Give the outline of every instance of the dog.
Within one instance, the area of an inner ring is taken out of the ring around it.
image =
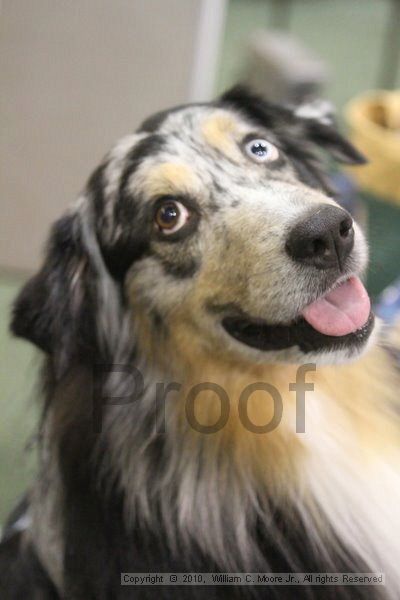
[[[85,600],[176,598],[399,598],[400,516],[398,372],[380,341],[379,326],[361,279],[369,257],[363,231],[339,204],[328,175],[325,157],[350,165],[363,164],[363,157],[337,130],[330,117],[300,108],[276,106],[238,85],[213,102],[181,106],[155,114],[113,148],[90,177],[82,195],[52,227],[43,266],[24,286],[14,305],[11,330],[43,351],[43,403],[38,439],[40,466],[37,479],[8,522],[0,549],[0,595],[3,600],[19,598]],[[228,578],[219,579],[225,585],[120,585],[123,573],[384,573],[386,586],[354,576],[354,586],[338,580],[331,585],[228,585]]]

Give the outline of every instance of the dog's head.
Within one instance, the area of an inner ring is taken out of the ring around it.
[[[358,277],[366,266],[367,254],[363,233],[349,215],[335,201],[317,153],[324,151],[340,162],[356,165],[364,160],[328,121],[286,108],[274,106],[236,87],[214,103],[184,106],[155,115],[144,122],[139,131],[118,143],[91,177],[83,196],[53,228],[44,268],[25,286],[16,303],[13,324],[14,333],[28,338],[51,355],[62,369],[74,359],[104,360],[104,347],[113,359],[127,333],[126,314],[132,323],[139,319],[135,343],[146,345],[148,337],[179,336],[183,329],[189,342],[210,354],[250,362],[300,361],[321,359],[332,362],[357,356],[364,348],[374,326],[368,297]]]

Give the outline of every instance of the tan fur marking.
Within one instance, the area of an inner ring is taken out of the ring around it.
[[[152,168],[151,168],[146,178],[145,189],[146,193],[150,196],[154,196],[167,194],[186,193],[192,193],[197,189],[199,184],[195,175],[191,168],[184,164],[176,163],[164,163]]]
[[[202,133],[207,143],[211,146],[224,153],[225,155],[234,160],[240,159],[241,155],[234,140],[234,134],[237,133],[238,127],[237,121],[231,116],[217,113],[206,119],[202,126]]]

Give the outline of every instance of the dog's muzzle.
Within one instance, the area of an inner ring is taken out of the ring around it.
[[[285,246],[286,252],[295,263],[302,267],[302,272],[310,283],[310,299],[291,323],[274,324],[246,315],[226,317],[222,322],[224,329],[237,340],[247,345],[264,351],[285,349],[296,345],[304,352],[318,352],[363,345],[368,338],[374,326],[374,319],[368,294],[360,279],[352,273],[351,263],[355,237],[352,218],[346,211],[336,206],[322,204],[316,207],[292,227],[288,234]],[[312,289],[314,280],[316,288],[321,279],[322,270],[330,283],[322,293],[315,299]]]

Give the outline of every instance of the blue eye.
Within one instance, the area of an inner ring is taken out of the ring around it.
[[[277,159],[279,155],[277,148],[272,144],[266,140],[262,139],[254,139],[246,143],[245,148],[246,153],[250,158],[256,162],[269,162],[273,161]]]
[[[268,152],[268,148],[264,142],[253,142],[250,149],[252,153],[260,157],[265,156],[266,156]]]

